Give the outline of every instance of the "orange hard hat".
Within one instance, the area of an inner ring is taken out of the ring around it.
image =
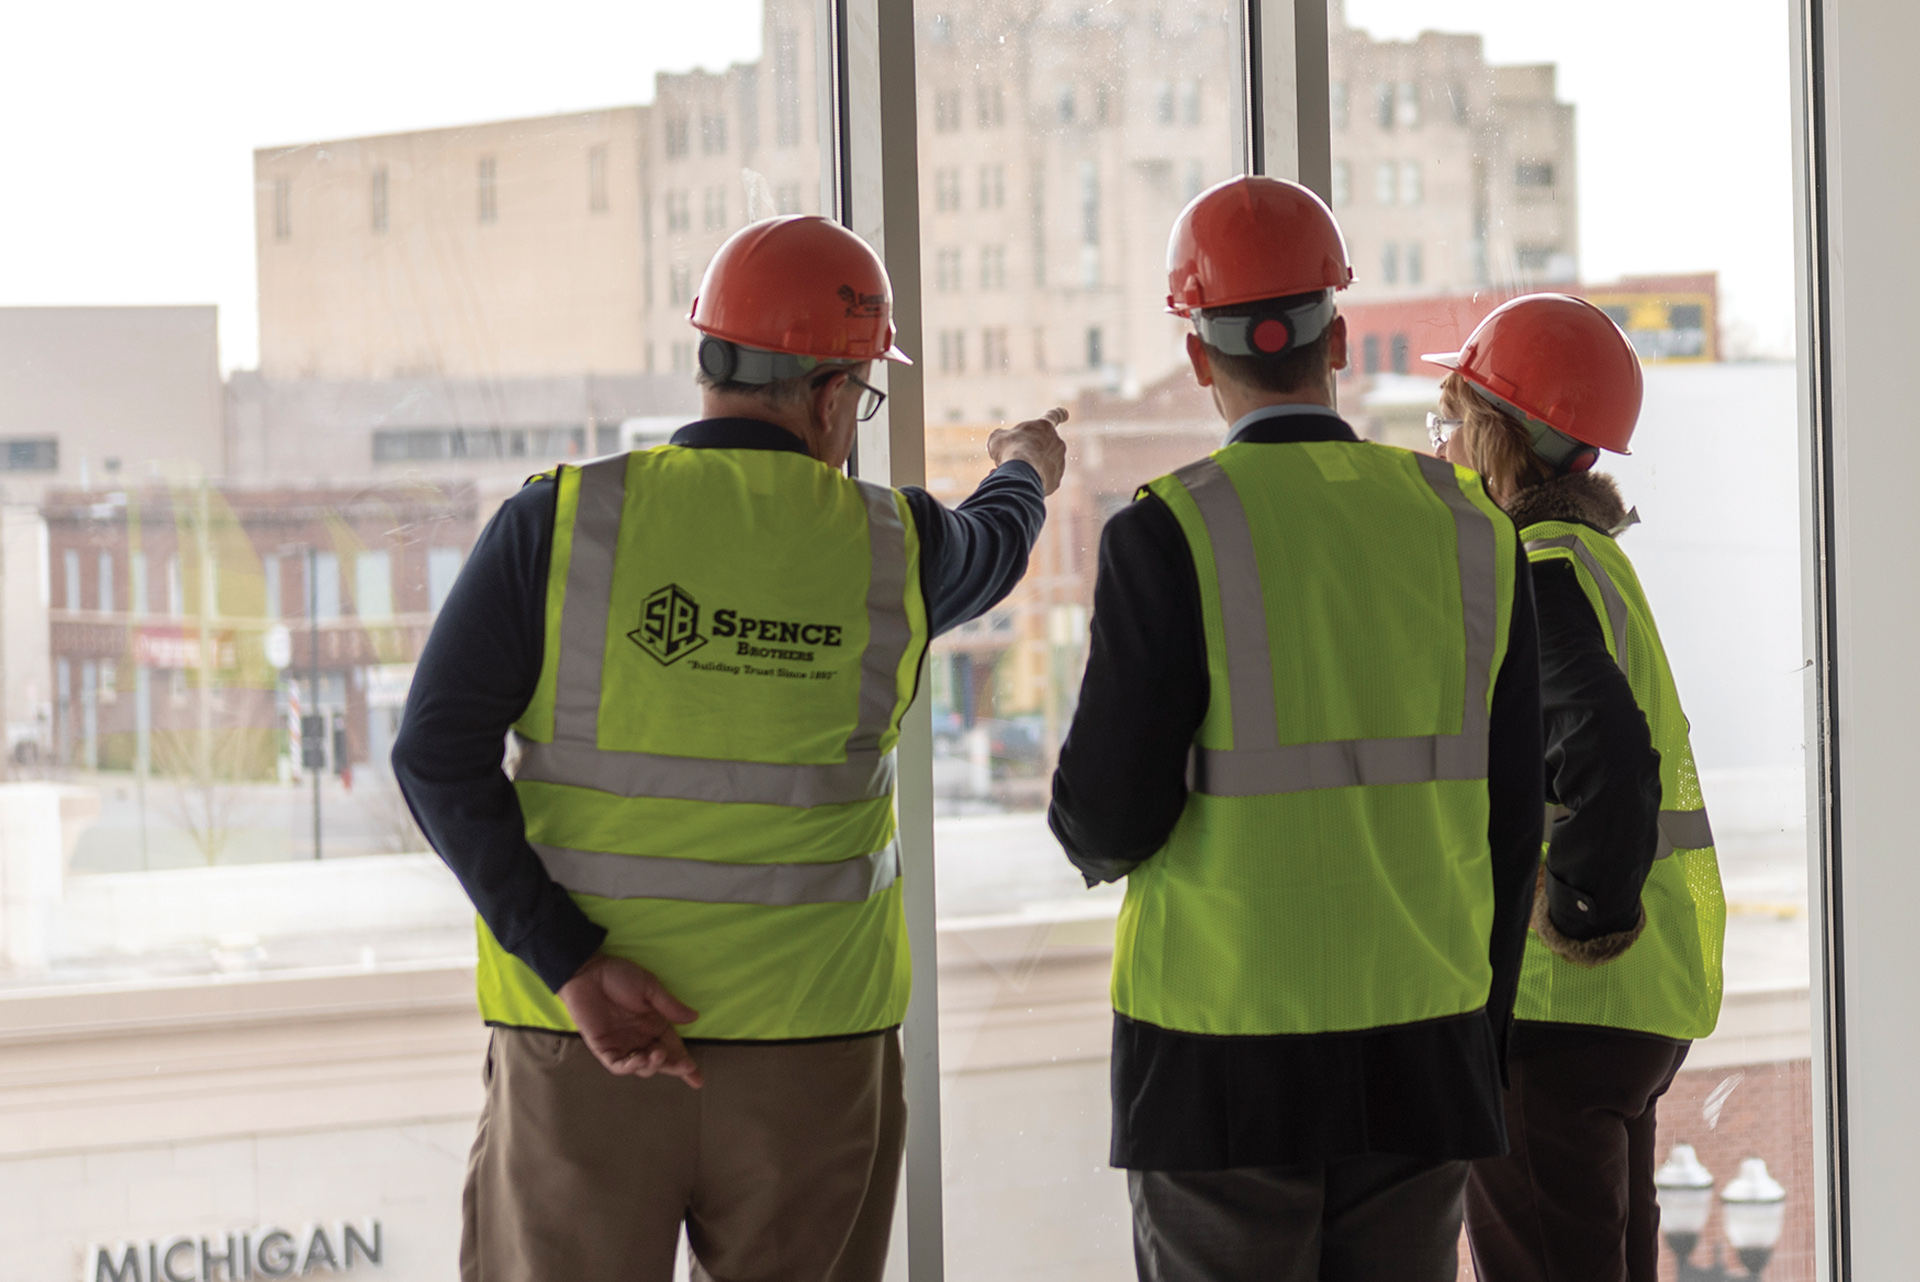
[[[1454,370],[1497,403],[1586,446],[1626,455],[1642,404],[1643,378],[1639,358],[1625,334],[1604,312],[1586,300],[1559,294],[1538,294],[1513,299],[1493,311],[1477,326],[1459,352],[1424,355],[1423,360]]]
[[[853,362],[881,359],[912,363],[894,344],[891,285],[882,261],[866,242],[835,220],[820,216],[797,215],[771,218],[748,225],[725,240],[708,265],[688,319],[702,334],[742,348],[825,361]]]
[[[1198,194],[1177,217],[1168,244],[1169,311],[1184,318],[1202,310],[1347,287],[1353,278],[1344,239],[1331,211],[1313,191],[1294,182],[1256,175],[1231,178]]]

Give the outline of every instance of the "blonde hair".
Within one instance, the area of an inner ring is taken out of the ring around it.
[[[1554,477],[1555,469],[1534,451],[1530,434],[1518,419],[1477,392],[1458,372],[1451,372],[1441,386],[1440,406],[1443,416],[1463,422],[1456,432],[1459,459],[1483,477],[1491,497],[1504,508],[1521,492]]]

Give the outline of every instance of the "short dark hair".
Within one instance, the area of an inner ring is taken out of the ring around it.
[[[851,372],[856,366],[846,363],[818,366],[804,374],[768,383],[754,383],[717,379],[702,369],[695,370],[696,384],[704,389],[724,394],[754,397],[773,407],[785,407],[803,402],[811,395],[812,389],[831,375]]]
[[[1293,394],[1325,377],[1328,366],[1332,327],[1332,322],[1313,342],[1271,356],[1229,354],[1203,342],[1211,365],[1231,381],[1275,394]],[[1205,309],[1208,317],[1239,317],[1309,306],[1319,300],[1323,291],[1314,292],[1277,299]]]

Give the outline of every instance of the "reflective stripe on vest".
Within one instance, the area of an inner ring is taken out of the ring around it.
[[[1448,508],[1455,525],[1466,642],[1466,681],[1462,728],[1457,734],[1280,745],[1263,590],[1250,525],[1230,478],[1214,458],[1203,459],[1173,473],[1192,497],[1206,526],[1217,571],[1235,748],[1192,748],[1188,765],[1191,790],[1213,796],[1246,797],[1345,787],[1485,779],[1489,731],[1489,693],[1497,641],[1498,600],[1496,534],[1492,521],[1461,490],[1452,463],[1418,454],[1421,476]]]
[[[776,906],[863,902],[891,887],[899,875],[898,840],[873,854],[827,864],[732,864],[702,860],[643,856],[562,848],[533,842],[533,848],[554,880],[573,892],[612,899],[665,899],[707,903]]]
[[[1715,844],[1706,811],[1661,810],[1658,815],[1659,838],[1656,849],[1655,860],[1666,859],[1677,850],[1709,848]],[[1546,808],[1546,818],[1548,825],[1573,813],[1566,806],[1550,804]]]
[[[862,664],[858,723],[849,738],[845,763],[797,765],[737,762],[600,749],[597,743],[602,674],[613,584],[613,561],[619,544],[627,462],[622,455],[581,466],[573,547],[562,610],[552,744],[521,739],[516,780],[583,785],[620,796],[809,807],[875,800],[891,794],[895,773],[893,757],[877,750],[889,727],[895,699],[895,675],[913,639],[905,604],[908,566],[906,534],[890,489],[857,481],[867,508],[872,566],[866,603],[870,633]]]

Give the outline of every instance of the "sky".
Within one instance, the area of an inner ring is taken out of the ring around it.
[[[650,101],[654,74],[759,57],[759,0],[500,3],[429,0],[182,0],[174,5],[77,0],[11,8],[0,69],[0,305],[218,303],[224,368],[249,368],[257,357],[250,156],[255,147]],[[1410,38],[1423,28],[1483,32],[1491,60],[1558,62],[1561,95],[1578,106],[1582,273],[1591,281],[1634,272],[1720,270],[1726,326],[1736,350],[1782,355],[1791,352],[1793,296],[1787,6],[1774,0],[1612,0],[1601,20],[1590,7],[1530,0],[1348,0],[1348,20],[1383,38]]]

